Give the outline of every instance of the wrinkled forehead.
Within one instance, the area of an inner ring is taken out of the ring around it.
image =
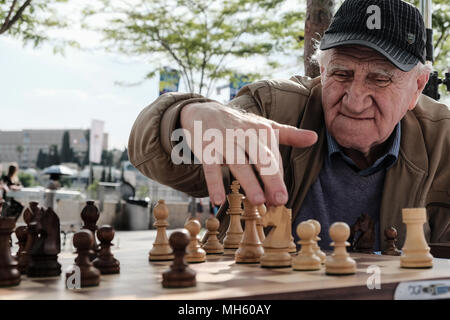
[[[400,70],[393,65],[388,59],[376,51],[370,48],[363,46],[354,45],[348,46],[341,46],[331,49],[330,55],[329,64],[334,65],[338,64],[345,65],[349,67],[353,65],[360,66],[365,66],[380,67],[393,71]]]

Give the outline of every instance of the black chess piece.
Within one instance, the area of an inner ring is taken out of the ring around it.
[[[10,286],[14,286],[19,284],[21,280],[21,274],[17,268],[18,264],[16,260],[12,257],[11,252],[11,248],[9,242],[10,236],[13,231],[15,227],[15,217],[5,217],[1,216],[0,219],[0,286],[3,287]]]
[[[162,276],[163,280],[161,285],[166,288],[180,288],[196,286],[196,272],[187,265],[184,260],[184,257],[186,253],[186,248],[190,241],[190,238],[186,231],[177,231],[172,233],[169,239],[169,243],[173,250],[174,258],[169,270],[165,271]]]
[[[26,274],[29,265],[30,257],[30,253],[33,243],[33,238],[30,232],[30,223],[34,220],[35,214],[38,210],[38,202],[29,202],[29,206],[24,210],[23,215],[23,219],[27,226],[25,230],[26,232],[26,236],[25,245],[18,259],[18,268],[21,274]]]
[[[120,273],[120,262],[115,258],[111,252],[112,241],[114,237],[115,233],[114,229],[108,225],[102,225],[97,231],[97,236],[100,243],[101,248],[98,254],[98,257],[93,261],[93,265],[100,270],[101,274],[113,274]]]
[[[382,254],[385,255],[400,256],[401,252],[396,246],[397,234],[397,230],[393,227],[391,226],[386,228],[384,232],[386,244],[386,249],[382,251]]]
[[[351,232],[350,239],[351,246],[350,251],[372,254],[374,253],[374,248],[376,235],[375,230],[375,223],[374,219],[367,214],[362,214],[351,228]]]
[[[27,270],[27,276],[32,277],[48,277],[59,276],[61,273],[61,266],[57,260],[61,248],[60,243],[60,222],[56,213],[50,207],[45,210],[41,209],[40,215],[35,215],[34,220],[29,226],[32,240],[33,242],[29,253],[30,257],[29,264]]]
[[[20,247],[16,253],[16,260],[19,261],[20,259],[20,257],[23,253],[24,252],[27,240],[27,227],[25,226],[20,226],[15,229],[15,234],[18,240],[16,244]]]
[[[76,249],[77,256],[75,260],[74,269],[70,272],[66,273],[66,278],[72,277],[75,272],[75,277],[77,274],[77,268],[79,268],[80,286],[82,287],[98,286],[100,282],[100,271],[94,267],[89,257],[92,246],[94,239],[93,233],[87,229],[83,229],[73,235],[73,244]]]
[[[88,229],[93,233],[94,239],[91,252],[90,251],[89,258],[91,262],[96,259],[99,251],[99,247],[95,237],[97,229],[97,225],[96,224],[99,218],[99,209],[95,206],[94,201],[86,201],[86,206],[82,210],[81,214],[81,218],[84,224],[81,229]]]

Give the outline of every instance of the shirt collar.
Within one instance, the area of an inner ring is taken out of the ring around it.
[[[372,174],[380,170],[389,168],[397,161],[399,153],[401,138],[401,123],[399,122],[396,126],[393,132],[389,138],[390,142],[390,146],[387,152],[379,158],[373,163],[371,167],[361,170],[357,167],[353,160],[346,156],[339,145],[326,128],[326,135],[328,147],[328,157],[330,161],[335,154],[339,154],[343,159],[343,160],[357,171],[359,175],[363,176],[367,176]]]

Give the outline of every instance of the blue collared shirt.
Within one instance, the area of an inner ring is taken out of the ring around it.
[[[368,168],[361,170],[357,167],[353,160],[346,155],[344,153],[341,148],[333,137],[329,133],[326,129],[326,134],[328,146],[328,156],[331,161],[333,155],[337,154],[341,156],[344,161],[357,171],[359,175],[364,176],[368,176],[380,170],[390,168],[397,161],[399,153],[401,138],[401,123],[399,122],[394,130],[394,131],[389,139],[391,140],[391,145],[387,152],[379,158]]]

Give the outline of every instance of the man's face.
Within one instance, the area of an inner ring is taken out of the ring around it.
[[[360,46],[346,46],[332,49],[321,67],[322,93],[322,101],[327,129],[340,145],[346,148],[355,149],[367,155],[371,148],[384,142],[390,135],[397,124],[409,109],[413,109],[417,98],[421,91],[417,71],[403,72],[390,63],[386,58],[369,48]]]

